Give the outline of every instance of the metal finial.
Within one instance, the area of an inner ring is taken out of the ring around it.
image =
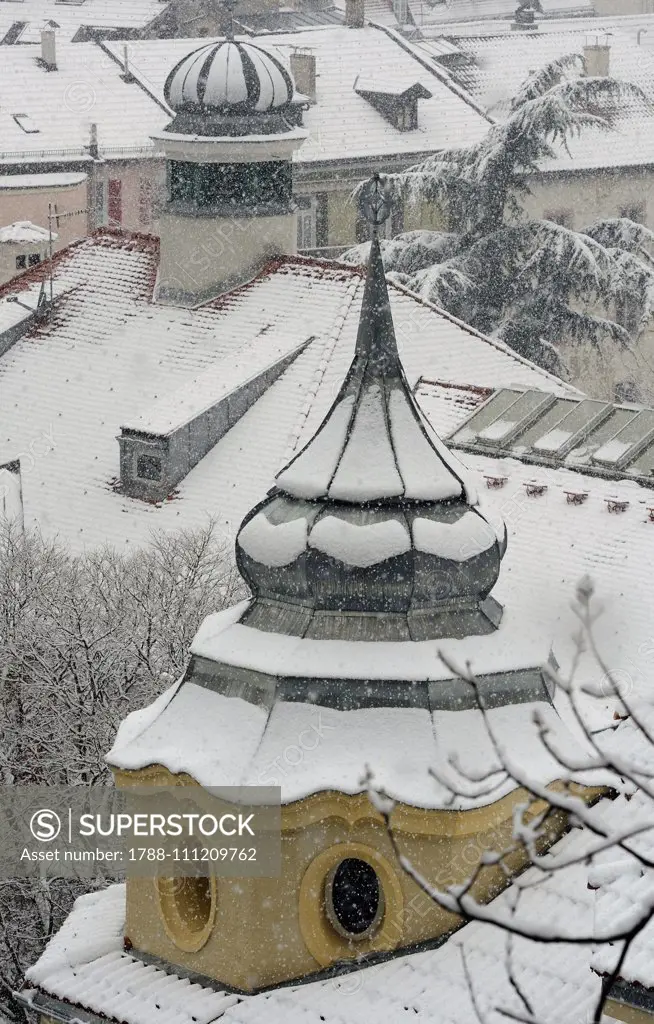
[[[363,187],[360,194],[359,203],[361,214],[371,226],[373,238],[379,238],[379,227],[387,220],[391,213],[391,199],[387,182],[376,172],[372,177]]]
[[[223,19],[225,37],[227,40],[234,40],[234,13],[238,0],[222,0],[219,6],[224,13],[224,21]]]

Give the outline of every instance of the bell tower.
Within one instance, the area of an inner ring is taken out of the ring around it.
[[[167,201],[161,217],[161,257],[155,296],[159,302],[194,306],[250,279],[271,255],[296,252],[296,209],[292,195],[292,156],[308,135],[302,126],[302,104],[295,99],[294,79],[279,57],[253,42],[235,40],[231,30],[224,39],[208,43],[186,55],[169,73],[163,93],[174,114],[173,120],[154,140],[163,147],[167,168]]]

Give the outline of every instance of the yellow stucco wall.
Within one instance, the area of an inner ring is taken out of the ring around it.
[[[246,991],[309,975],[338,960],[368,952],[399,949],[442,936],[458,927],[461,922],[427,897],[398,864],[383,821],[365,796],[350,797],[327,792],[282,809],[282,873],[278,879],[216,879],[213,898],[199,942],[189,942],[189,934],[178,928],[169,912],[169,887],[162,889],[152,878],[128,880],[126,934],[132,947]],[[439,887],[467,881],[485,849],[503,850],[511,840],[513,807],[526,799],[524,791],[517,791],[491,806],[468,811],[424,811],[402,806],[393,811],[392,826],[400,847],[422,874]],[[385,909],[377,931],[363,941],[352,942],[340,937],[331,925],[324,908],[324,890],[330,869],[347,856],[366,860],[375,868],[384,893]],[[506,876],[497,868],[484,868],[473,891],[479,900],[493,898],[506,883]],[[170,784],[174,777],[158,768],[157,774],[117,773],[117,784]],[[516,854],[507,864],[513,872],[525,866],[524,854]],[[552,816],[552,837],[559,835],[565,824],[562,816]]]
[[[531,195],[525,197],[522,201],[525,213],[528,217],[543,217],[547,212],[567,211],[572,219],[568,226],[581,231],[597,220],[620,216],[623,209],[642,206],[644,211],[644,223],[654,228],[654,171],[650,168],[627,168],[603,169],[573,173],[543,175],[530,182]],[[611,146],[611,137],[607,134],[606,145]]]
[[[47,230],[49,204],[53,204],[61,213],[87,209],[87,179],[75,184],[46,187],[22,188],[0,188],[0,228],[18,221],[29,221]],[[88,232],[88,219],[87,214],[81,213],[75,216],[63,219],[53,229],[57,236],[53,243],[56,250],[68,245],[75,240],[84,237]]]

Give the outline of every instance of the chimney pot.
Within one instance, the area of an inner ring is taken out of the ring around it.
[[[315,55],[309,52],[296,51],[291,54],[290,61],[291,72],[294,79],[297,91],[307,97],[311,103],[316,103],[316,59]]]
[[[41,31],[41,60],[43,64],[49,70],[57,70],[56,53],[56,36],[54,28],[48,26]]]
[[[123,48],[123,81],[130,83],[134,81],[134,78],[131,72],[129,62],[129,52],[126,43]]]
[[[365,22],[365,0],[346,0],[345,22],[348,27],[353,28],[360,28],[364,26]]]
[[[98,138],[97,123],[92,123],[90,126],[90,135],[89,152],[92,158],[97,159],[99,155]]]

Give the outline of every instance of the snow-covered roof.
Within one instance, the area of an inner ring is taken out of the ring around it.
[[[513,22],[518,0],[445,0],[445,3],[437,3],[428,7],[419,20],[420,24],[438,25],[461,21],[473,21],[485,19],[501,18]],[[593,0],[541,0],[542,12],[536,14],[536,20],[593,14]]]
[[[81,184],[86,181],[88,176],[84,173],[74,172],[52,172],[40,174],[18,174],[0,175],[0,191],[39,189],[49,189],[69,187]]]
[[[375,156],[425,153],[437,148],[454,146],[480,140],[489,124],[470,98],[452,83],[447,73],[435,66],[433,70],[421,63],[401,41],[380,29],[370,26],[355,31],[339,26],[317,28],[309,32],[272,35],[265,37],[266,49],[279,52],[285,64],[289,64],[291,54],[299,45],[315,54],[317,63],[317,101],[304,113],[304,125],[310,136],[293,158],[301,164]],[[409,85],[420,84],[432,94],[420,102],[417,130],[401,132],[354,90],[355,79],[379,78],[379,68],[384,68],[383,78],[387,88],[399,82],[402,92]],[[166,77],[178,60],[207,40],[171,40],[133,41],[129,46],[131,71],[152,95],[163,102]],[[121,60],[121,44],[109,42],[106,47]]]
[[[622,796],[607,806],[604,817],[611,833],[635,830],[641,825],[650,828],[624,845],[637,854],[614,846],[599,856],[590,871],[589,882],[595,894],[595,922],[597,930],[616,931],[636,912],[638,916],[654,905],[654,870],[639,861],[639,856],[651,864],[654,847],[654,832],[651,815],[651,799],[642,792],[637,792],[627,800]],[[616,998],[654,1010],[654,921],[650,920],[631,943],[626,957],[618,972],[620,982]],[[601,975],[610,974],[615,970],[623,943],[615,942],[596,946],[592,960],[593,969]],[[625,749],[631,749],[632,763],[636,763],[633,752],[641,750],[649,767],[651,760],[651,744],[629,721],[621,727]]]
[[[499,799],[516,788],[512,782],[488,792],[453,798],[450,789],[431,778],[430,769],[446,772],[450,757],[475,776],[497,763],[479,710],[437,707],[441,685],[431,687],[435,708],[379,706],[341,710],[315,702],[278,700],[271,711],[238,697],[225,696],[205,686],[189,681],[172,687],[153,707],[122,724],[108,759],[113,766],[131,771],[155,763],[164,765],[173,773],[186,772],[204,786],[279,785],[285,805],[326,790],[354,794],[365,791],[364,771],[371,771],[376,784],[393,798],[411,806],[430,808],[471,808]],[[549,704],[544,686],[541,698],[494,708],[488,714],[497,738],[511,746],[512,756],[539,784],[546,785],[561,777],[561,766],[543,749],[533,719],[536,711],[550,725],[562,749],[572,749],[571,737]],[[342,648],[339,666],[340,689],[348,689],[342,678],[353,675],[348,661],[355,647],[380,648],[378,662],[387,657],[389,674],[415,654],[407,645],[357,643]],[[321,740],[296,763],[279,765],[279,754],[303,736],[319,736]],[[429,660],[434,677],[450,675],[438,661],[437,648],[432,647]],[[316,648],[313,654],[327,657],[327,673],[336,669],[332,651]],[[246,638],[253,645],[264,644],[267,636],[250,630]],[[440,645],[449,655],[456,645],[445,642]],[[386,700],[391,700],[392,686],[387,688]],[[280,668],[278,660],[268,671]],[[314,660],[314,673],[321,663]],[[201,640],[195,647],[204,650]],[[297,667],[291,664],[288,675]]]
[[[478,23],[460,34],[454,27],[450,39],[469,57],[448,64],[448,69],[457,81],[486,109],[495,117],[502,118],[508,110],[505,102],[513,96],[532,71],[556,59],[575,53],[582,55],[586,44],[605,41],[610,47],[610,72],[613,77],[638,85],[650,100],[654,97],[654,49],[642,44],[642,19],[636,24],[623,25],[620,19],[601,19],[545,22],[538,32],[507,32],[500,23]],[[568,140],[568,152],[560,146],[560,154],[542,164],[546,170],[582,170],[608,166],[635,166],[654,162],[654,119],[651,106],[636,97],[625,102],[610,134],[591,127]],[[654,31],[654,18],[648,21]]]
[[[31,244],[47,242],[50,236],[48,230],[32,223],[29,221],[18,221],[0,228],[0,243],[27,243]],[[53,232],[53,239],[58,236]]]
[[[159,968],[146,964],[122,951],[125,914],[125,886],[120,884],[80,897],[53,941],[49,943],[39,961],[28,971],[29,982],[55,997],[76,1003],[111,1019],[137,1024],[153,1024],[157,1020],[170,1024],[207,1024],[221,1017],[227,1008],[239,1001],[238,997],[214,990],[169,974]]]
[[[92,122],[97,124],[100,155],[128,156],[154,152],[150,134],[163,128],[170,119],[168,113],[138,84],[124,82],[121,77],[121,67],[95,43],[57,43],[57,71],[48,71],[37,62],[40,47],[2,47],[0,66],[0,89],[3,99],[0,111],[0,163],[34,163],[87,158]],[[0,8],[20,5],[0,3]]]
[[[441,947],[400,957],[333,978],[242,997],[201,989],[184,979],[123,951],[124,886],[113,886],[99,894],[79,899],[64,928],[52,938],[40,960],[29,971],[23,997],[43,1006],[48,995],[59,999],[58,1008],[74,1017],[74,1007],[66,1008],[65,1002],[110,1015],[128,1024],[190,1024],[191,1020],[204,1024],[354,1024],[397,1024],[401,1021],[434,1022],[436,1011],[439,1024],[478,1024],[480,1010],[486,1024],[499,1024],[507,1019],[497,1008],[519,1014],[525,1011],[506,973],[507,941],[494,926],[468,924]],[[600,979],[589,970],[589,947],[550,943],[544,956],[542,944],[516,938],[511,958],[514,974],[527,999],[536,1007],[541,1024],[565,1024],[589,1019],[599,993]],[[586,867],[582,863],[535,884],[540,877],[533,868],[522,876],[521,920],[544,928],[573,920],[576,928],[592,928],[594,895],[586,887]],[[584,840],[573,832],[556,849],[579,853]],[[508,911],[512,893],[506,891],[494,902],[498,910]],[[475,991],[471,994],[466,972],[472,976]],[[165,1004],[156,998],[165,989]]]
[[[63,41],[71,41],[83,27],[110,29],[125,29],[129,32],[145,28],[163,9],[161,0],[64,0],[20,0],[20,3],[5,2],[0,4],[0,45],[40,43],[40,31],[48,22],[56,24],[58,36]]]
[[[197,378],[185,384],[175,393],[161,396],[146,410],[136,417],[121,424],[123,429],[161,436],[166,436],[206,410],[214,406],[222,399],[286,358],[302,349],[310,339],[309,335],[300,341],[294,336],[266,331],[264,341],[260,333],[240,348],[238,352],[218,361]]]
[[[104,232],[55,256],[55,285],[64,291],[53,320],[33,329],[0,359],[0,462],[9,461],[28,449],[35,436],[55,435],[56,443],[24,479],[26,523],[64,537],[77,548],[107,542],[120,546],[144,543],[154,528],[171,529],[201,525],[212,514],[227,533],[234,531],[248,510],[262,499],[294,449],[316,430],[341,383],[353,355],[363,288],[363,275],[355,268],[297,258],[274,260],[252,284],[194,311],[153,304],[150,299],[159,255],[156,239],[122,237]],[[267,333],[282,332],[290,342],[314,339],[294,363],[179,485],[179,500],[154,506],[116,494],[111,486],[119,470],[117,436],[121,425],[143,415],[159,397],[173,394],[260,334],[264,345]],[[485,388],[518,385],[570,390],[552,376],[396,286],[391,286],[391,305],[405,369],[412,386],[422,375],[453,383],[468,380]],[[7,296],[43,276],[32,270],[0,293]]]

